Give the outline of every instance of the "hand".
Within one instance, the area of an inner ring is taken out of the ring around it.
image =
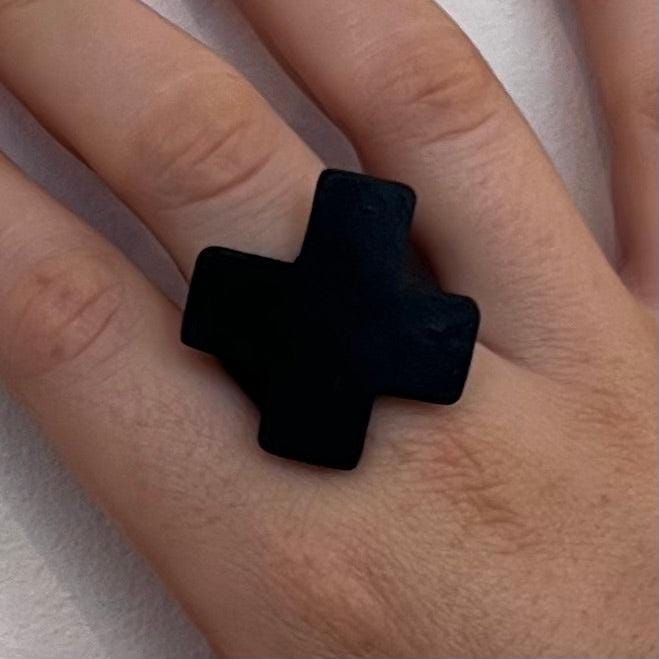
[[[378,401],[360,468],[350,473],[329,472],[273,458],[255,445],[258,415],[217,363],[179,344],[180,311],[108,244],[5,161],[0,161],[0,372],[15,395],[29,408],[83,483],[146,555],[220,653],[259,655],[655,656],[657,649],[656,554],[655,281],[656,29],[653,1],[578,3],[611,129],[614,191],[621,252],[619,274],[605,260],[532,132],[472,45],[443,12],[426,0],[242,0],[239,4],[256,28],[351,138],[368,172],[413,185],[420,197],[414,236],[444,289],[473,296],[482,309],[482,330],[464,399],[450,409],[397,400]],[[134,0],[0,0],[0,77],[56,135],[90,165],[155,233],[187,277],[200,249],[212,243],[290,260],[298,252],[321,162],[235,70]]]

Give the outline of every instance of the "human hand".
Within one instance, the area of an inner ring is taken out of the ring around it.
[[[241,1],[239,5],[356,145],[367,172],[407,182],[419,192],[416,240],[445,290],[472,295],[483,309],[482,332],[464,399],[452,409],[388,399],[377,403],[360,469],[350,473],[326,472],[275,459],[256,448],[257,413],[215,362],[179,346],[180,313],[111,247],[4,161],[0,162],[0,374],[35,416],[84,484],[148,557],[220,653],[263,655],[656,655],[656,511],[655,326],[650,307],[655,295],[655,23],[650,1],[579,3],[612,129],[614,187],[625,287],[604,259],[531,131],[468,41],[432,3],[423,0]],[[0,76],[49,128],[91,165],[155,232],[187,277],[198,251],[212,243],[291,260],[298,251],[316,181],[323,165],[234,70],[134,0],[0,1]]]

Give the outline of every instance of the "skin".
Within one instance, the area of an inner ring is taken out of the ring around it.
[[[39,423],[91,494],[147,557],[220,654],[262,656],[656,656],[657,648],[656,328],[653,309],[656,286],[656,6],[651,0],[575,2],[610,126],[613,182],[620,250],[618,273],[607,263],[530,128],[464,33],[429,0],[240,0],[238,4],[266,42],[352,140],[367,172],[407,182],[420,194],[414,237],[443,287],[478,299],[484,321],[464,399],[450,409],[397,400],[378,400],[360,469],[349,473],[328,472],[276,459],[256,447],[257,412],[215,361],[179,345],[180,312],[126,259],[9,163],[0,158],[0,375]],[[233,68],[135,0],[0,0],[0,78],[57,137],[92,167],[156,234],[186,277],[200,248],[213,243],[291,260],[298,252],[321,162]]]

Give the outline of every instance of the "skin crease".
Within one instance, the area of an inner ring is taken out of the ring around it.
[[[148,558],[220,654],[258,656],[656,656],[657,648],[656,324],[654,320],[656,203],[656,23],[654,2],[580,1],[578,7],[611,129],[614,191],[621,252],[620,277],[601,255],[535,137],[472,45],[447,16],[428,0],[244,0],[237,3],[270,47],[352,139],[367,171],[408,182],[421,196],[414,238],[446,289],[474,296],[483,310],[483,328],[464,398],[450,409],[391,399],[377,401],[360,469],[349,473],[328,472],[272,458],[255,447],[258,416],[245,397],[213,361],[179,345],[180,312],[117,252],[4,159],[0,159],[0,375],[40,424],[90,493]],[[284,259],[297,255],[321,163],[234,69],[135,0],[0,0],[0,77],[48,128],[89,164],[156,233],[186,277],[200,248],[215,243]]]

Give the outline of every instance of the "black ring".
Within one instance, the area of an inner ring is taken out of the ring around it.
[[[479,326],[479,310],[471,298],[444,294],[420,268],[408,241],[416,194],[407,186],[350,172],[327,170],[320,176],[304,243],[296,261],[288,263],[218,247],[209,247],[199,254],[192,279],[182,327],[182,342],[217,357],[261,410],[259,444],[268,452],[307,463],[341,469],[353,469],[359,461],[375,396],[384,395],[446,405],[458,401],[465,385]]]

